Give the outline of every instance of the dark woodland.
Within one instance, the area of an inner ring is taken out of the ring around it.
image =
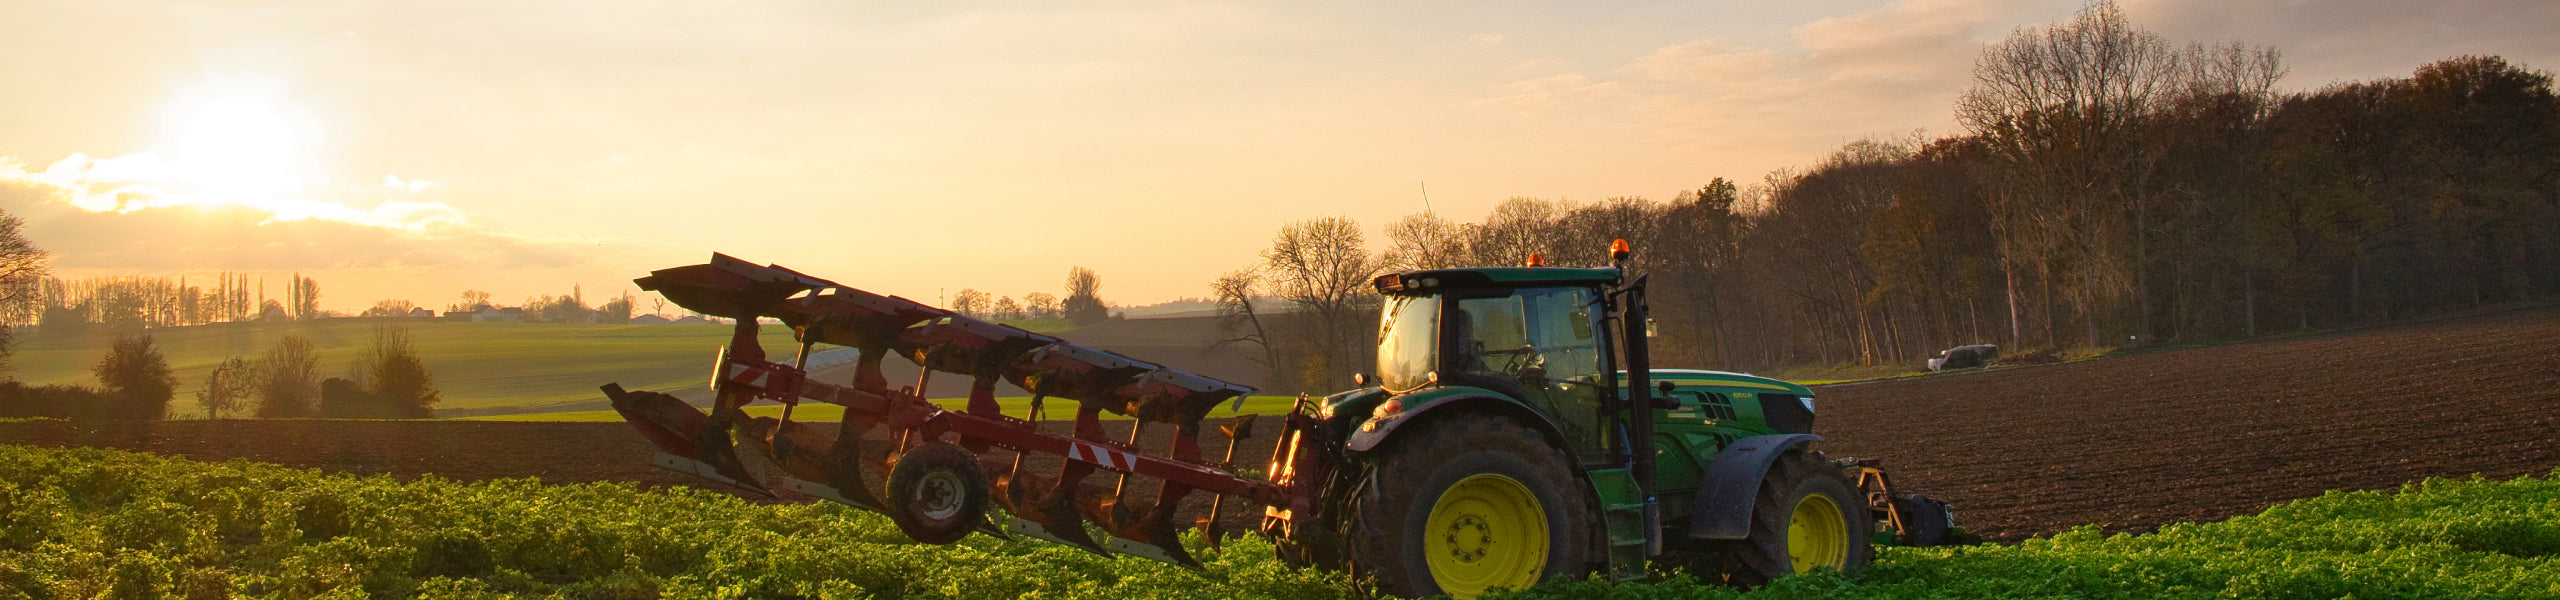
[[[2059,25],[2019,30],[1980,54],[1973,83],[1954,108],[1960,135],[1854,141],[1807,167],[1777,171],[1746,185],[1718,177],[1667,202],[1621,197],[1586,203],[1514,197],[1472,224],[1424,212],[1388,224],[1386,252],[1369,256],[1349,219],[1318,219],[1286,226],[1260,262],[1212,285],[1228,317],[1228,340],[1275,367],[1275,384],[1334,390],[1367,367],[1375,294],[1339,294],[1378,273],[1401,269],[1519,264],[1536,252],[1560,266],[1603,266],[1613,237],[1634,243],[1633,270],[1651,276],[1658,365],[1764,370],[1795,365],[1916,365],[1936,350],[1976,342],[2051,353],[2218,341],[2406,318],[2560,294],[2560,112],[2551,74],[2489,56],[2459,56],[2420,66],[2409,77],[2335,84],[2296,94],[2273,91],[2286,70],[2276,51],[2239,44],[2176,47],[2128,22],[2112,5],[2100,4]]]

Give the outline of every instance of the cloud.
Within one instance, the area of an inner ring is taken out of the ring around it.
[[[1661,47],[1625,65],[1620,71],[1655,82],[1702,88],[1740,88],[1771,83],[1780,79],[1775,68],[1775,52],[1767,49],[1729,49],[1711,41],[1698,41]]]
[[[2289,87],[2309,89],[2335,82],[2406,76],[2423,64],[2464,54],[2500,55],[2533,68],[2560,69],[2560,36],[2552,33],[2553,24],[2560,23],[2560,3],[2547,0],[2441,0],[2421,2],[2394,0],[2324,0],[2318,3],[2288,2],[2233,3],[2214,0],[2127,0],[2126,12],[2134,21],[2175,41],[2213,43],[2235,41],[2278,48],[2292,68]]]
[[[76,152],[40,171],[30,172],[15,158],[0,157],[0,181],[17,181],[51,188],[66,204],[92,212],[130,213],[147,209],[245,207],[265,213],[274,221],[328,220],[374,227],[418,231],[441,227],[471,227],[461,211],[438,202],[386,201],[371,210],[360,210],[339,203],[260,193],[227,193],[202,184],[185,169],[148,153],[98,160]],[[423,180],[405,180],[395,175],[386,175],[381,189],[413,195],[435,185]]]
[[[210,269],[267,270],[320,269],[573,267],[585,263],[586,248],[596,241],[539,239],[498,232],[474,225],[462,211],[445,204],[413,197],[434,184],[387,175],[381,193],[397,195],[377,200],[370,209],[308,198],[244,198],[180,191],[185,182],[166,179],[165,163],[148,154],[97,160],[76,154],[35,172],[14,158],[0,157],[0,209],[24,219],[27,236],[54,255],[56,267],[140,273]]]
[[[1605,71],[1552,72],[1503,84],[1476,105],[1520,112],[1630,115],[1659,141],[1676,144],[1707,144],[1764,157],[1815,156],[1861,136],[1904,136],[1916,129],[1951,126],[1949,107],[1956,93],[1968,84],[1973,55],[2022,10],[2019,0],[1903,0],[1866,12],[1824,18],[1792,28],[1791,44],[1775,47],[1747,47],[1709,38],[1659,46]]]
[[[1493,47],[1503,45],[1507,38],[1503,33],[1479,32],[1471,35],[1467,38],[1470,42],[1483,47]]]
[[[1526,115],[1620,97],[1624,84],[1614,81],[1598,81],[1579,73],[1562,73],[1548,76],[1517,81],[1504,86],[1505,94],[1475,101],[1475,105],[1499,108]]]
[[[2008,0],[1905,0],[1875,11],[1826,18],[1795,27],[1791,33],[1799,46],[1810,53],[1808,64],[1833,78],[1857,80],[1943,82],[1966,73],[1984,41],[1984,26],[2009,15],[2019,3]]]
[[[398,190],[417,193],[438,185],[433,182],[422,179],[404,179],[395,174],[385,174],[380,187],[387,190]]]

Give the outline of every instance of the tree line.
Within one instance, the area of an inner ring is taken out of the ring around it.
[[[1066,295],[1062,298],[1043,292],[1028,293],[1018,302],[1010,296],[998,297],[973,289],[964,289],[952,295],[947,309],[975,318],[998,321],[1062,319],[1079,326],[1095,324],[1108,319],[1108,304],[1099,296],[1100,276],[1091,268],[1076,266],[1070,268],[1064,287]]]
[[[365,353],[349,364],[344,377],[323,377],[315,343],[298,333],[285,335],[257,359],[234,357],[214,366],[194,399],[209,418],[239,417],[244,410],[258,418],[342,418],[413,419],[429,417],[441,397],[406,328],[377,324]],[[90,420],[157,420],[167,418],[179,383],[149,334],[136,332],[118,335],[92,371],[99,385],[28,385],[14,380],[0,381],[0,417],[44,417]]]
[[[32,324],[50,330],[81,329],[91,325],[109,325],[129,329],[178,326],[253,320],[264,314],[280,318],[316,313],[317,283],[297,274],[287,286],[291,302],[265,299],[264,282],[248,274],[226,272],[218,274],[210,287],[194,284],[186,277],[100,277],[76,279],[38,277],[30,303],[8,315],[10,325]],[[299,300],[307,293],[308,303]]]
[[[1385,251],[1369,254],[1357,222],[1325,217],[1284,226],[1256,263],[1213,281],[1228,336],[1289,383],[1313,390],[1338,388],[1372,363],[1377,300],[1366,281],[1387,270],[1520,264],[1533,252],[1560,266],[1603,266],[1609,239],[1634,243],[1633,269],[1650,276],[1660,364],[1759,369],[1793,365],[1915,363],[1938,349],[1975,342],[2050,351],[2234,339],[2304,329],[2383,321],[2560,293],[2560,109],[2549,74],[2489,56],[2456,57],[2421,66],[2410,77],[2334,84],[2297,94],[2273,91],[2286,69],[2276,51],[2239,44],[2177,47],[2129,22],[2114,4],[2101,2],[2053,26],[2023,28],[1984,50],[1955,109],[1962,134],[1854,141],[1807,167],[1780,170],[1746,186],[1720,177],[1667,203],[1616,197],[1589,204],[1513,197],[1476,223],[1457,222],[1426,211],[1387,224]]]
[[[45,334],[70,334],[102,328],[114,332],[232,322],[302,320],[350,316],[319,308],[320,284],[315,278],[293,273],[282,287],[283,299],[267,298],[265,281],[247,273],[218,273],[211,288],[194,284],[186,277],[116,276],[73,279],[37,277],[25,300],[0,303],[0,318],[12,325],[32,325]],[[520,306],[527,321],[628,323],[635,314],[637,299],[627,292],[594,306],[585,302],[577,285],[569,295],[528,297]],[[412,300],[383,299],[353,317],[409,317],[418,307]],[[447,306],[448,312],[473,312],[492,307],[487,292],[464,291],[462,303]]]

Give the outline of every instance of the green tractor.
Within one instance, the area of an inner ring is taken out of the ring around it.
[[[1223,507],[1263,506],[1260,530],[1292,565],[1349,569],[1355,582],[1395,596],[1469,596],[1597,571],[1618,579],[1642,578],[1657,563],[1745,587],[1814,568],[1854,572],[1869,561],[1872,543],[1934,544],[1950,531],[1945,504],[1895,492],[1874,464],[1831,459],[1814,450],[1812,393],[1802,386],[1744,374],[1650,368],[1644,277],[1628,278],[1623,268],[1494,268],[1409,271],[1375,279],[1384,300],[1376,372],[1357,390],[1297,402],[1265,472],[1247,475],[1233,463],[1238,443],[1250,436],[1255,414],[1216,427],[1227,439],[1224,460],[1202,450],[1203,418],[1221,405],[1233,410],[1250,388],[799,273],[715,253],[709,263],[661,269],[634,282],[691,310],[732,320],[732,334],[714,367],[709,411],[664,393],[602,385],[618,413],[656,448],[652,463],[760,495],[789,491],[885,514],[917,542],[948,545],[974,534],[1050,540],[1105,556],[1133,556],[1199,568],[1179,528],[1197,526],[1205,543],[1218,544]],[[819,343],[858,349],[850,380],[820,382],[807,367]],[[948,409],[922,394],[935,371],[969,377],[967,407]],[[798,352],[768,354],[758,329],[769,319],[792,327]],[[892,355],[919,365],[915,386],[892,386],[881,368]],[[1017,417],[995,397],[999,381],[1033,392],[1028,412]],[[1073,420],[1063,431],[1041,408],[1049,397],[1074,401]],[[1104,435],[1105,412],[1134,418],[1126,442]],[[808,402],[843,408],[833,424],[790,409]],[[1173,428],[1162,449],[1141,447],[1150,426]],[[779,417],[752,415],[745,406],[768,401],[785,405]],[[1206,516],[1187,512],[1194,493],[1213,494]]]
[[[1872,461],[1833,460],[1815,449],[1813,393],[1803,386],[1748,374],[1650,367],[1644,277],[1627,278],[1623,269],[1530,267],[1409,270],[1380,276],[1373,283],[1384,298],[1375,376],[1361,375],[1358,389],[1300,403],[1270,467],[1276,483],[1302,493],[1266,511],[1261,530],[1293,565],[1345,568],[1376,592],[1409,597],[1472,597],[1494,588],[1524,589],[1546,579],[1602,572],[1620,580],[1643,577],[1654,562],[1743,587],[1818,568],[1854,573],[1870,561],[1874,542],[1931,545],[1946,540],[1952,516],[1942,502],[1896,493]],[[1625,260],[1623,241],[1612,247],[1613,258]]]

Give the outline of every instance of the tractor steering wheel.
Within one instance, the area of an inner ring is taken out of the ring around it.
[[[1485,351],[1485,355],[1503,355],[1507,357],[1499,372],[1516,377],[1520,376],[1532,369],[1542,370],[1544,357],[1534,346],[1524,345],[1517,348]]]

